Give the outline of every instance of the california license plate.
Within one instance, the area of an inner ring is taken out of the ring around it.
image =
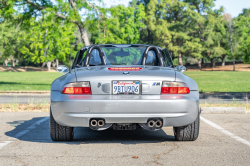
[[[130,94],[140,94],[140,81],[113,81],[113,94],[125,94],[123,95]]]

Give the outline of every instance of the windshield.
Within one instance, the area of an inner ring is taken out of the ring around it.
[[[121,48],[113,47],[104,47],[100,48],[104,51],[106,57],[107,65],[140,65],[142,60],[142,55],[146,48],[147,47],[119,47]]]

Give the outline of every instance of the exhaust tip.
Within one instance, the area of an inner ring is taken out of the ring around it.
[[[103,120],[99,120],[98,122],[98,126],[101,126],[99,127],[104,126],[104,121]]]
[[[157,127],[161,127],[162,125],[162,121],[161,120],[157,120],[156,123],[155,127],[156,126]]]
[[[153,120],[150,120],[148,123],[149,128],[150,127],[154,127],[155,123]]]
[[[91,120],[91,126],[97,126],[97,121],[95,120]]]

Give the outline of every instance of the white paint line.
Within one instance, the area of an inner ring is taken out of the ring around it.
[[[10,138],[10,140],[13,140],[18,138],[24,135],[30,131],[31,130],[35,128],[42,123],[49,119],[49,117],[46,117],[34,123],[30,126],[26,128],[26,129],[19,132],[15,135],[14,136],[13,138]],[[0,143],[0,149],[12,142],[13,141],[4,141],[4,143]]]
[[[230,132],[224,129],[218,125],[200,116],[200,119],[211,126],[219,130],[223,133],[230,136],[232,138],[233,138],[238,141],[249,146],[250,146],[250,142],[242,138],[237,136]]]
[[[13,136],[15,137],[10,139],[16,139],[24,135],[30,131],[31,130],[35,128],[42,123],[49,119],[49,117],[46,117],[34,123],[30,126],[26,128],[26,129],[21,131],[15,135]]]
[[[5,141],[2,143],[0,143],[0,149],[12,142],[13,141]]]

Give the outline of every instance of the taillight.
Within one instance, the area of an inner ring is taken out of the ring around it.
[[[142,68],[136,67],[111,67],[113,68],[108,68],[108,70],[115,71],[137,71],[142,70]]]
[[[89,82],[74,82],[76,83],[71,83],[64,85],[64,87],[62,89],[61,93],[66,94],[76,94],[87,95],[91,95],[91,88]]]
[[[189,87],[184,83],[180,82],[164,82],[162,83],[161,94],[186,94],[190,93]]]

